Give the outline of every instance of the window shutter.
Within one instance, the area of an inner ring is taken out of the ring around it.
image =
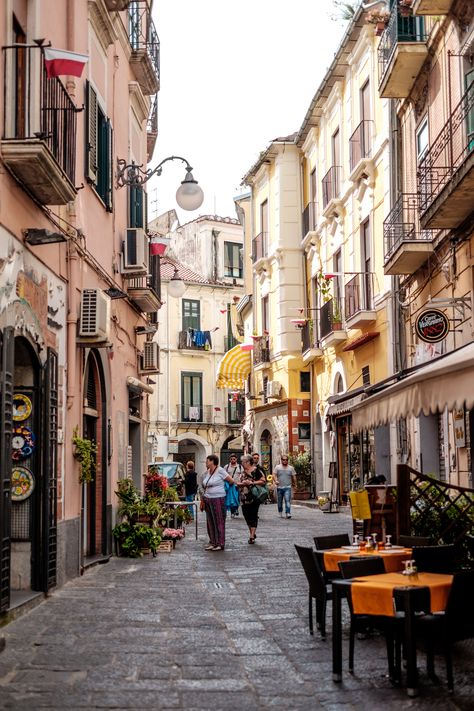
[[[57,439],[58,417],[58,357],[55,351],[49,348],[43,374],[43,432],[42,485],[43,528],[44,532],[42,547],[42,590],[46,592],[56,585],[57,555]]]
[[[10,536],[11,514],[11,471],[12,467],[11,448],[13,421],[13,382],[14,360],[14,341],[13,328],[7,327],[0,334],[0,424],[0,557],[0,612],[8,609],[10,605],[10,570],[11,548]]]
[[[87,107],[86,120],[86,179],[95,184],[97,181],[98,159],[97,152],[97,96],[89,81],[86,84],[86,103]]]
[[[110,118],[107,121],[107,155],[108,167],[107,174],[108,178],[106,196],[106,203],[107,211],[112,212],[113,210],[113,196],[114,174],[113,147],[113,129],[111,125]]]

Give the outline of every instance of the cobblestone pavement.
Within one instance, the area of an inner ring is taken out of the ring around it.
[[[392,688],[386,676],[385,645],[380,637],[356,641],[355,675],[345,672],[342,685],[332,683],[330,616],[327,642],[309,636],[307,622],[307,584],[292,543],[311,545],[313,534],[350,530],[351,522],[347,514],[326,515],[317,510],[295,505],[292,520],[279,519],[274,505],[263,506],[256,545],[249,547],[243,518],[228,521],[226,552],[207,552],[204,521],[200,521],[200,538],[195,542],[192,527],[173,553],[133,560],[116,558],[64,586],[40,605],[3,629],[7,646],[0,656],[0,708],[31,709],[202,709],[325,709],[329,711],[413,709],[474,709],[473,669],[474,647],[460,645],[455,657],[455,694],[450,698],[445,687],[444,664],[436,659],[441,684],[435,686],[422,671],[420,697],[409,700],[402,689]],[[344,661],[347,668],[347,635],[344,644]]]

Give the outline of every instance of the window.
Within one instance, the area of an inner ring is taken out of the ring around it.
[[[262,298],[261,304],[262,310],[262,331],[269,331],[269,301],[268,296]]]
[[[262,236],[262,256],[265,257],[268,255],[268,202],[266,199],[260,206],[260,229]]]
[[[298,423],[298,439],[301,440],[309,440],[311,436],[311,423],[309,422],[307,423]]]
[[[360,304],[361,308],[369,310],[372,306],[371,271],[371,248],[370,225],[369,220],[366,220],[361,226],[361,260],[362,264],[361,285]]]
[[[181,404],[181,421],[203,421],[202,392],[202,373],[181,372],[181,391],[182,395]]]
[[[241,251],[242,246],[238,243],[226,242],[224,244],[224,277],[241,278],[243,277],[243,265]]]
[[[113,202],[113,132],[110,121],[106,116],[99,104],[96,92],[87,81],[86,90],[86,102],[87,106],[86,129],[86,178],[104,203],[107,210],[112,212]]]
[[[182,299],[182,330],[184,331],[190,328],[200,330],[200,301],[196,300]]]
[[[419,163],[423,157],[428,149],[429,145],[428,138],[428,120],[426,117],[422,122],[417,130],[416,135],[416,143],[417,159]]]
[[[304,371],[300,372],[300,392],[310,392],[310,373],[308,372],[302,372]]]
[[[146,205],[145,195],[143,189],[138,186],[129,186],[129,228],[142,228],[146,227],[147,221],[145,217]]]

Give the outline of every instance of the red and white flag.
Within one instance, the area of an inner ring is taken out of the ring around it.
[[[162,237],[157,235],[151,236],[150,245],[150,254],[154,256],[158,255],[163,256],[170,244],[170,238]]]
[[[57,49],[45,46],[44,51],[45,66],[48,79],[62,75],[69,75],[81,77],[83,69],[89,59],[88,55]]]

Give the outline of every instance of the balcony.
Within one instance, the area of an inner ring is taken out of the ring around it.
[[[315,326],[314,321],[307,321],[301,330],[302,352],[302,359],[305,364],[309,363],[317,357],[322,355],[323,352],[317,339],[314,326]]]
[[[384,273],[388,275],[404,275],[414,273],[430,256],[433,252],[433,241],[436,235],[436,230],[421,229],[419,218],[419,196],[415,194],[405,194],[400,196],[395,205],[385,220],[383,225],[384,237]]]
[[[259,366],[264,366],[270,364],[270,341],[269,336],[262,336],[258,337],[254,337],[253,340],[254,347],[253,350],[253,363],[254,367]]]
[[[63,205],[74,200],[77,193],[75,185],[76,139],[76,115],[78,111],[59,78],[47,78],[42,50],[37,46],[16,46],[4,48],[4,134],[1,141],[1,150],[3,162],[21,185],[43,205]]]
[[[128,10],[128,35],[132,51],[130,59],[130,64],[135,74],[136,79],[145,95],[152,95],[158,92],[160,85],[160,42],[148,6],[147,0],[133,0],[130,4]]]
[[[366,168],[366,164],[371,159],[372,143],[372,136],[374,129],[372,120],[362,120],[349,139],[349,149],[350,169],[351,179],[356,180],[360,177]]]
[[[449,13],[453,0],[414,0],[412,8],[415,15],[430,15],[434,16],[441,15],[445,15]]]
[[[474,212],[474,81],[473,81],[451,115],[448,121],[430,147],[419,166],[418,173],[418,187],[420,198],[421,223],[424,228],[456,228]]]
[[[153,97],[147,122],[147,159],[149,163],[152,159],[158,134],[158,93]]]
[[[212,350],[212,341],[210,340],[210,335],[208,331],[207,332],[191,328],[189,328],[178,332],[178,349],[207,352]],[[207,339],[206,334],[209,334],[209,340]]]
[[[407,98],[418,75],[428,55],[427,40],[424,18],[413,16],[406,17],[402,16],[398,3],[395,3],[387,26],[380,40],[378,51],[379,77],[379,94],[381,98]]]
[[[257,262],[261,259],[267,258],[268,254],[268,232],[260,232],[252,241],[252,259],[253,263]]]
[[[245,405],[240,400],[236,402],[229,402],[228,407],[224,406],[208,405],[190,405],[186,403],[177,404],[176,417],[178,423],[194,424],[198,425],[202,424],[209,425],[236,425],[240,426],[245,416]]]
[[[104,0],[106,6],[109,11],[121,11],[127,9],[131,3],[132,0]]]
[[[321,342],[321,347],[324,348],[334,345],[340,341],[346,340],[347,336],[346,332],[343,328],[342,319],[341,315],[342,311],[340,303],[333,298],[325,302],[321,307],[320,312],[319,330]]]
[[[360,328],[375,320],[376,314],[372,302],[372,274],[357,274],[344,286],[345,298],[345,320],[347,328]]]
[[[305,208],[302,214],[302,239],[303,241],[311,236],[315,236],[316,232],[317,220],[317,204],[314,202],[309,202]]]
[[[124,275],[126,282],[128,295],[131,301],[139,308],[142,313],[152,314],[157,312],[161,307],[161,283],[159,263],[159,256],[150,256],[149,261],[150,274],[145,276],[134,276],[128,277]]]
[[[340,203],[339,197],[340,193],[342,169],[341,166],[332,166],[322,180],[322,203],[324,215],[328,216],[331,211],[336,211]]]

